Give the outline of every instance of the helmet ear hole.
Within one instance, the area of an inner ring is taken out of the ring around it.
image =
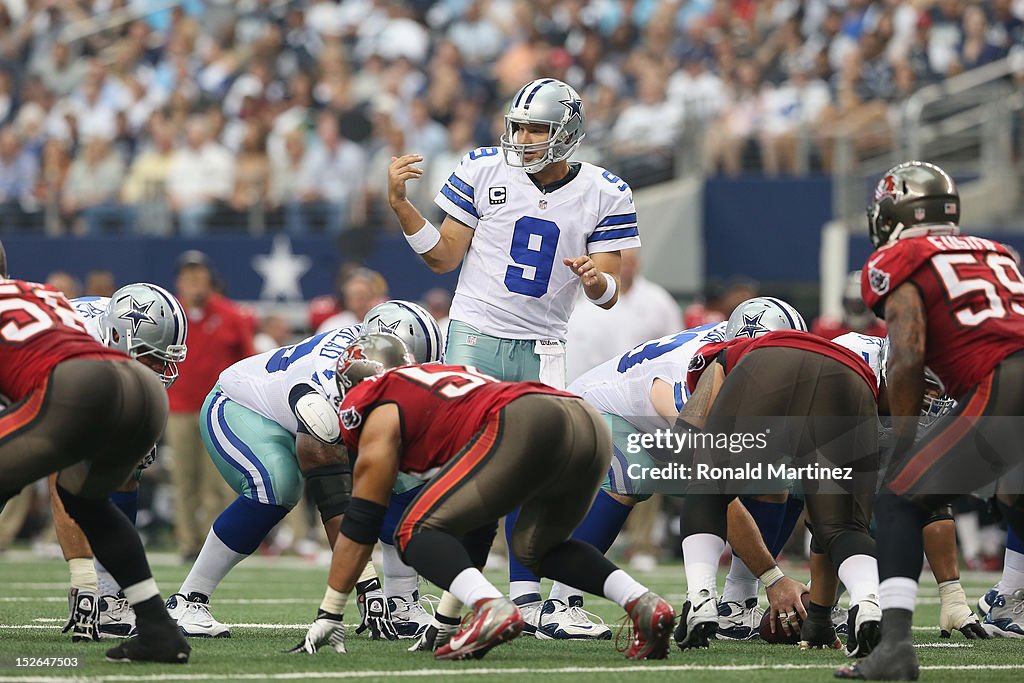
[[[114,343],[118,343],[120,340],[120,335],[116,329],[112,329],[111,332],[111,341]]]

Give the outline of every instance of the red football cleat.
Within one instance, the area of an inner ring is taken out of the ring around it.
[[[626,658],[630,660],[661,659],[667,658],[669,647],[669,639],[673,628],[676,615],[671,605],[659,596],[649,591],[627,604],[625,608],[633,623],[633,636],[632,643],[626,653]]]
[[[525,623],[516,605],[506,597],[479,600],[474,607],[474,616],[470,623],[451,638],[448,643],[435,650],[435,659],[480,659],[494,646],[512,640],[522,633]]]

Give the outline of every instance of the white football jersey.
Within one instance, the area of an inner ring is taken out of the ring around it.
[[[687,369],[692,358],[705,344],[724,340],[727,322],[707,324],[640,344],[624,354],[613,358],[585,373],[569,386],[568,391],[578,395],[602,412],[622,417],[643,432],[671,427],[672,423],[658,414],[650,398],[651,387],[657,378],[674,387],[677,408],[681,409],[689,397],[686,381]]]
[[[576,274],[561,262],[563,258],[640,247],[640,240],[631,190],[626,183],[603,168],[584,162],[579,165],[576,175],[557,188],[542,192],[523,169],[507,166],[498,147],[484,147],[466,154],[434,200],[451,217],[476,231],[462,265],[449,317],[473,326],[485,334],[508,339],[531,339],[566,340],[568,321],[582,283]]]
[[[106,309],[110,300],[109,297],[87,296],[73,299],[70,302],[76,311],[83,319],[86,325],[86,330],[93,338],[102,343],[101,337],[98,325],[98,318]]]
[[[297,433],[298,423],[289,403],[289,395],[294,386],[301,383],[311,386],[337,409],[341,402],[335,378],[337,359],[348,345],[361,334],[361,324],[327,331],[308,338],[296,344],[283,347],[247,358],[234,364],[222,372],[218,381],[222,393],[235,402],[282,426],[293,434]]]
[[[882,365],[882,351],[885,338],[851,332],[832,339],[833,342],[850,350],[864,359],[875,375],[877,384],[880,388],[885,376],[885,369]]]

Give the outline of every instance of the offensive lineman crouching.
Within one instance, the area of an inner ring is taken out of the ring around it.
[[[342,617],[348,597],[379,533],[398,471],[430,480],[405,512],[396,532],[396,543],[406,563],[474,609],[474,620],[434,654],[439,659],[479,658],[496,645],[519,636],[525,624],[518,608],[480,573],[500,517],[521,506],[510,548],[533,571],[613,600],[628,611],[635,629],[628,659],[666,658],[674,613],[670,605],[615,566],[590,545],[569,538],[586,514],[610,463],[610,434],[599,415],[579,398],[538,383],[503,383],[464,366],[416,366],[397,336],[368,334],[352,343],[338,360],[337,382],[344,399],[340,409],[343,439],[350,452],[356,454],[352,498],[336,543],[325,597],[304,641],[291,651],[312,653],[325,644],[345,652]],[[539,482],[537,472],[547,473]]]

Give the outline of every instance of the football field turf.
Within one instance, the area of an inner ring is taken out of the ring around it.
[[[680,652],[673,643],[668,661],[629,664],[615,648],[614,641],[564,643],[522,638],[492,650],[485,659],[474,662],[435,662],[429,654],[404,651],[411,641],[375,642],[354,633],[355,601],[347,618],[347,655],[324,649],[315,656],[285,654],[281,652],[301,640],[322,596],[327,570],[298,558],[251,558],[236,569],[215,594],[213,612],[218,619],[233,626],[231,639],[192,639],[192,661],[186,666],[118,664],[104,662],[103,654],[112,642],[75,644],[59,630],[66,617],[66,564],[59,560],[41,560],[23,551],[0,556],[0,681],[287,681],[291,680],[420,681],[476,680],[494,683],[535,680],[541,676],[551,681],[636,681],[675,680],[698,681],[832,681],[832,669],[846,661],[839,651],[800,652],[796,646],[713,642],[709,650]],[[916,616],[915,634],[925,681],[1020,681],[1024,673],[1024,641],[1004,639],[970,643],[957,634],[952,640],[941,640],[937,635],[938,597],[934,583],[928,576],[922,586],[921,605]],[[680,608],[684,586],[682,566],[673,563],[636,577]],[[177,588],[188,569],[167,554],[153,557],[154,571],[164,597]],[[78,668],[16,668],[14,657],[79,657]],[[963,581],[970,600],[975,600],[999,578],[994,574],[966,573]],[[621,611],[615,604],[594,598],[588,600],[588,608],[605,618],[616,632]],[[806,570],[790,568],[793,578],[807,579]],[[501,572],[490,572],[490,577],[502,586]]]

